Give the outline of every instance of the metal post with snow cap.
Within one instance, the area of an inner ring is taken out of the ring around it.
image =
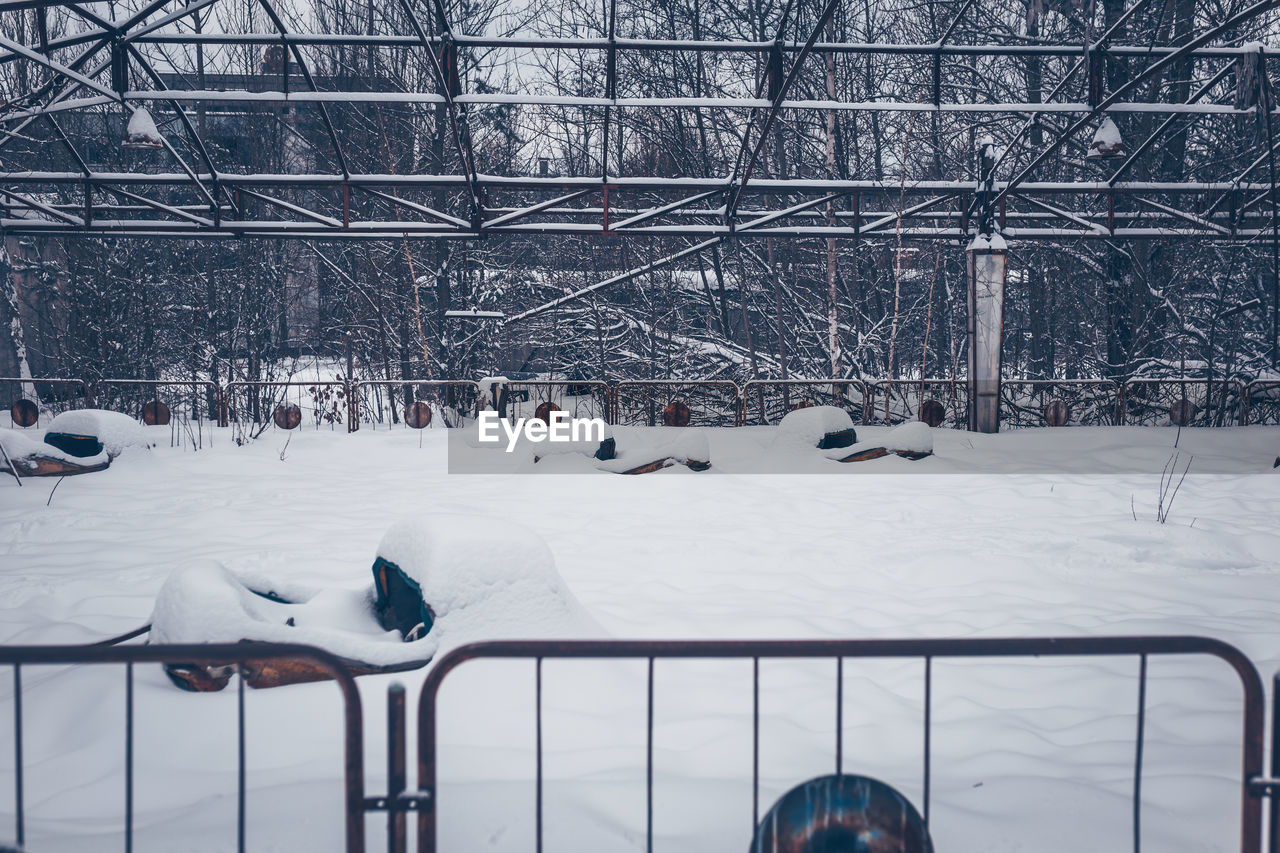
[[[968,373],[969,395],[968,427],[971,431],[994,433],[999,430],[1005,280],[1007,271],[1007,243],[995,230],[992,205],[993,175],[995,160],[994,142],[988,135],[980,142],[979,159],[980,168],[978,232],[967,247],[968,311]]]

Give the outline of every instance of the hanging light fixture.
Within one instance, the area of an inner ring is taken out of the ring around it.
[[[1090,145],[1085,159],[1092,161],[1106,160],[1123,158],[1126,154],[1124,144],[1118,128],[1110,117],[1104,117],[1096,132]]]
[[[127,126],[125,137],[122,143],[122,148],[140,150],[158,150],[164,148],[164,142],[155,122],[146,107],[138,107],[133,111]]]

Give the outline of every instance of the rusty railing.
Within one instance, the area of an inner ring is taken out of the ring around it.
[[[1112,380],[1065,379],[1043,380],[1006,379],[1001,382],[1001,426],[1012,428],[1073,425],[1094,426],[1113,425],[1117,423],[1120,394],[1120,384]]]
[[[725,427],[738,425],[741,394],[736,383],[726,380],[626,380],[617,382],[613,389],[614,409],[613,423],[625,426],[698,426]]]
[[[375,430],[380,426],[406,426],[413,421],[422,422],[422,415],[410,411],[415,403],[424,403],[429,414],[423,426],[439,426],[454,428],[461,426],[464,418],[474,418],[480,409],[480,392],[478,383],[468,380],[359,380],[351,389],[351,422],[357,425],[370,424]]]
[[[24,379],[17,377],[0,377],[0,387],[4,392],[3,405],[9,410],[15,427],[22,426],[20,418],[35,417],[27,426],[38,426],[42,415],[47,412],[55,415],[71,409],[89,407],[93,401],[89,387],[83,380],[74,378],[42,378]],[[21,401],[29,401],[29,406]]]
[[[790,410],[805,406],[834,406],[846,410],[854,423],[860,425],[868,422],[868,412],[871,402],[871,392],[868,384],[860,380],[751,380],[742,385],[740,425],[776,425]]]

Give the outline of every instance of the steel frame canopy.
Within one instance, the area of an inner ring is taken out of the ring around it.
[[[969,44],[982,27],[960,27],[975,3],[961,2],[939,40],[926,44],[833,43],[819,40],[838,2],[787,0],[773,41],[645,39],[618,36],[616,0],[612,0],[600,38],[469,35],[456,31],[443,0],[397,0],[396,12],[365,33],[309,32],[288,25],[271,0],[253,0],[268,26],[253,32],[211,32],[210,11],[226,0],[139,0],[135,10],[110,19],[105,4],[41,0],[0,0],[0,75],[32,82],[0,106],[0,231],[16,235],[209,238],[226,237],[474,239],[503,234],[666,236],[703,240],[659,263],[668,263],[730,237],[814,237],[965,241],[983,216],[995,216],[1007,238],[1040,240],[1188,238],[1242,241],[1277,238],[1273,117],[1276,107],[1269,67],[1280,48],[1239,41],[1280,5],[1280,0],[1256,0],[1212,22],[1197,10],[1195,28],[1175,46],[1116,43],[1125,21],[1165,10],[1151,0],[1135,0],[1109,29],[1070,46],[1014,36]],[[977,179],[854,179],[768,174],[766,147],[791,117],[814,113],[928,114],[993,129],[1003,147],[991,192],[981,193]],[[512,107],[579,111],[597,149],[595,175],[488,175],[478,169],[471,124],[477,112]],[[739,147],[729,174],[701,178],[638,173],[619,162],[621,114],[648,111],[701,111],[738,124]],[[598,54],[606,71],[599,94],[466,89],[460,53],[486,50],[509,58],[527,50]],[[431,173],[353,154],[346,117],[377,108],[433,112],[447,124],[448,153]],[[918,100],[839,101],[806,97],[795,84],[815,55],[872,57],[904,78],[923,79]],[[619,60],[659,54],[729,56],[747,70],[738,96],[656,92],[625,86]],[[1234,160],[1220,152],[1194,152],[1184,180],[1141,180],[1160,141],[1199,122],[1234,122],[1265,128],[1265,136],[1240,133]],[[279,169],[264,171],[210,139],[209,125],[233,122],[266,116],[306,143],[307,156],[279,158]],[[318,73],[317,51],[396,51],[426,59],[431,72],[422,86],[390,88],[357,76]],[[996,102],[958,100],[980,66],[1011,70],[1032,59],[1059,71],[1038,100]],[[1154,126],[1123,159],[1094,165],[1079,155],[1102,118],[1145,115]],[[193,53],[279,49],[277,66],[215,81],[177,69]],[[140,106],[165,130],[157,151],[124,158],[116,149],[117,129]],[[1128,65],[1123,83],[1108,92],[1105,68],[1114,61]],[[1180,73],[1192,77],[1186,96],[1158,79]],[[1045,177],[1066,158],[1077,164],[1069,181]],[[50,35],[50,16],[61,22],[62,33]],[[1032,146],[1032,128],[1049,139]]]

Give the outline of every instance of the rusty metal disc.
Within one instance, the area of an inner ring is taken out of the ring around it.
[[[162,401],[155,399],[145,404],[142,409],[142,420],[147,425],[169,425],[171,418],[171,412],[169,407]]]
[[[296,404],[278,405],[273,414],[273,419],[277,427],[287,430],[297,428],[301,422],[301,410]]]
[[[551,413],[557,411],[561,410],[559,406],[549,401],[545,401],[537,406],[535,413],[535,419],[542,421],[550,426],[551,420]]]
[[[681,401],[677,400],[669,403],[663,410],[663,422],[665,426],[669,426],[684,427],[690,425],[692,413],[690,407]]]
[[[1058,427],[1066,425],[1070,419],[1071,413],[1070,407],[1063,399],[1054,399],[1047,404],[1043,413],[1043,417],[1047,425],[1053,427]]]
[[[940,402],[934,399],[930,399],[923,402],[919,408],[918,419],[931,427],[937,428],[945,421],[946,415],[946,409]]]
[[[806,400],[801,401],[796,403],[791,407],[791,411],[794,411],[807,408],[813,407],[815,405],[811,402]]]
[[[795,787],[778,800],[757,826],[750,853],[827,853],[833,851],[852,853],[932,853],[932,844],[926,825],[916,808],[897,790],[878,780],[858,775],[831,775],[814,779]]]
[[[1198,406],[1186,398],[1182,398],[1173,404],[1169,411],[1170,422],[1176,426],[1184,426],[1193,422],[1198,414],[1199,410]]]
[[[39,412],[38,407],[34,401],[26,398],[20,398],[14,400],[11,406],[11,418],[14,425],[20,427],[29,427],[37,423]]]
[[[406,425],[414,429],[422,429],[426,427],[431,423],[432,417],[432,413],[429,404],[420,400],[407,407],[404,413],[404,418]]]

